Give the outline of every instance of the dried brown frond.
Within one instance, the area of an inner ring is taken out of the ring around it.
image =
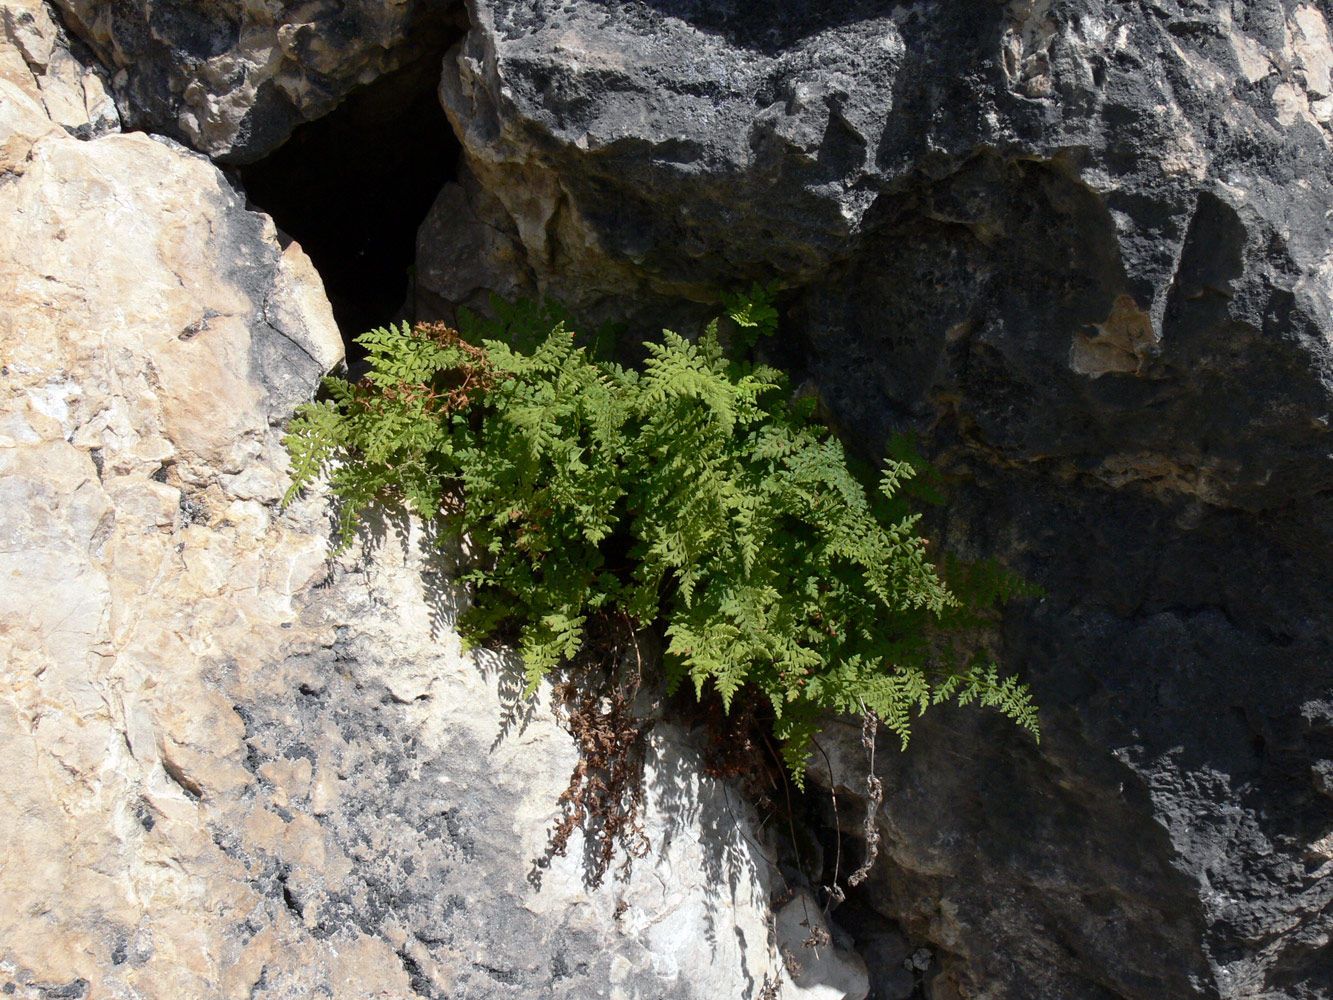
[[[467,342],[456,330],[443,323],[417,323],[411,330],[411,336],[430,340],[440,345],[456,349],[467,359],[454,367],[440,372],[428,383],[401,382],[379,387],[364,377],[357,383],[359,388],[368,391],[363,403],[383,413],[385,401],[421,403],[428,409],[443,416],[467,410],[480,401],[493,389],[499,379],[507,376],[495,370],[485,349]]]
[[[554,689],[556,709],[578,746],[579,759],[559,800],[561,816],[552,829],[544,857],[535,860],[529,878],[536,886],[555,856],[564,856],[575,829],[583,830],[589,864],[584,877],[590,888],[600,885],[614,858],[617,845],[624,851],[624,873],[635,858],[645,855],[650,846],[641,822],[646,735],[652,723],[634,716],[632,705],[640,684],[638,641],[633,622],[624,614],[605,614],[591,617],[586,625],[584,644],[577,658],[565,670],[565,678]]]
[[[743,793],[763,815],[771,815],[776,809],[775,795],[788,779],[779,757],[775,752],[769,737],[772,727],[771,711],[766,700],[760,697],[736,697],[728,714],[715,692],[706,692],[701,700],[696,701],[692,689],[677,698],[672,708],[684,719],[703,730],[706,740],[703,751],[705,773],[714,778],[737,781]]]
[[[828,946],[831,942],[831,937],[829,933],[824,927],[817,925],[812,926],[808,918],[802,921],[799,926],[805,927],[810,932],[808,936],[802,943],[803,947],[817,950],[822,947]]]
[[[797,960],[794,954],[788,946],[784,946],[781,951],[781,956],[788,973],[794,977],[799,977],[804,971],[803,965]]]

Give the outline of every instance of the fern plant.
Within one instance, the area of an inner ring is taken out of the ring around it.
[[[387,327],[361,336],[373,369],[359,384],[327,380],[328,400],[302,406],[289,431],[294,479],[288,498],[325,471],[342,503],[340,539],[352,541],[360,511],[376,499],[390,499],[428,518],[443,516],[487,555],[468,576],[476,598],[460,625],[473,643],[515,624],[530,689],[581,649],[590,616],[612,613],[663,631],[665,686],[715,690],[728,708],[738,696],[767,699],[789,769],[799,784],[819,716],[824,711],[875,713],[907,745],[913,714],[947,699],[992,706],[1037,735],[1037,716],[1026,687],[1007,677],[969,640],[991,621],[990,608],[1023,589],[1017,578],[991,567],[953,568],[951,591],[932,562],[903,494],[919,463],[906,453],[889,458],[870,489],[852,472],[840,441],[814,416],[814,400],[795,400],[788,379],[775,368],[727,358],[714,321],[694,343],[666,330],[639,371],[591,358],[560,313],[530,305],[501,308],[498,321],[468,320],[463,335],[439,325]],[[763,288],[727,302],[727,315],[745,341],[772,331],[777,316]]]

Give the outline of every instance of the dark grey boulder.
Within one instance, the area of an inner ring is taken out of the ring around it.
[[[328,113],[350,91],[446,45],[456,19],[456,0],[408,0],[387,4],[372,0],[317,0],[313,3],[252,4],[233,0],[147,0],[135,3],[89,0],[54,0],[69,26],[115,75],[115,96],[125,127],[166,134],[225,163],[251,163],[280,145],[297,125]]]
[[[423,280],[467,248],[467,288],[436,280],[439,299],[533,286],[595,316],[689,299],[705,313],[723,292],[759,279],[780,284],[788,333],[771,351],[813,381],[848,438],[873,457],[893,431],[916,429],[951,481],[951,503],[931,516],[941,543],[969,555],[996,554],[1046,588],[1047,598],[1010,609],[1002,626],[1004,662],[1032,681],[1046,727],[1040,747],[988,719],[941,712],[903,757],[884,756],[886,859],[855,906],[895,921],[934,955],[919,968],[932,998],[1333,997],[1333,797],[1333,617],[1329,616],[1333,296],[1333,60],[1327,3],[1035,2],[888,3],[472,0],[470,33],[446,61],[441,93],[474,178],[429,221],[419,251]]]

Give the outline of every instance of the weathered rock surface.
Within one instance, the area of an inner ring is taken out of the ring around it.
[[[775,928],[779,941],[792,942],[786,953],[787,967],[794,983],[809,992],[811,1000],[835,1000],[842,997],[864,997],[868,995],[869,984],[865,962],[860,956],[837,947],[821,905],[809,889],[801,889],[775,913]]]
[[[949,506],[932,516],[940,543],[968,555],[997,555],[1044,586],[1047,597],[1010,610],[1001,633],[1006,662],[1031,680],[1044,712],[1040,747],[989,718],[943,711],[926,720],[907,755],[881,754],[883,863],[835,916],[854,932],[871,996],[1027,1000],[1328,999],[1333,981],[1333,616],[1326,605],[1333,545],[1329,440],[1333,281],[1333,63],[1328,4],[1294,0],[893,3],[470,0],[471,31],[446,62],[440,93],[469,161],[418,234],[418,294],[440,312],[500,294],[554,293],[581,312],[674,321],[749,280],[779,281],[790,334],[771,353],[797,368],[870,455],[893,430],[916,427],[953,481]],[[768,860],[728,787],[698,780],[687,733],[655,729],[649,821],[657,850],[626,881],[587,893],[575,861],[550,873],[540,894],[525,882],[573,753],[544,710],[507,726],[515,701],[502,663],[480,676],[449,637],[448,562],[422,555],[420,528],[389,527],[374,553],[325,571],[321,500],[281,513],[279,422],[338,352],[326,305],[299,247],[285,247],[208,162],[167,142],[117,134],[109,91],[129,126],[164,132],[232,163],[259,156],[356,86],[439,44],[434,6],[95,4],[61,0],[74,29],[118,74],[86,70],[34,0],[4,0],[0,54],[0,219],[0,325],[5,391],[0,422],[0,644],[4,657],[0,750],[8,815],[19,818],[0,870],[0,977],[21,996],[307,996],[754,996],[776,977],[799,920],[768,927]],[[855,732],[825,737],[847,850],[856,855],[861,753]],[[786,995],[858,995],[862,964],[846,954],[804,963]]]
[[[86,66],[72,55],[60,29],[43,0],[5,0],[0,5],[0,25],[4,43],[0,48],[0,78],[15,86],[35,102],[53,121],[81,139],[119,130],[119,120],[115,105],[108,94],[106,74],[97,67]]]
[[[474,28],[447,60],[440,94],[481,187],[504,206],[512,236],[494,238],[498,291],[534,286],[579,307],[659,293],[707,299],[757,277],[797,289],[812,364],[848,419],[880,438],[907,413],[938,413],[941,392],[962,397],[960,417],[1010,460],[1052,459],[1116,485],[1141,479],[1220,502],[1267,507],[1330,485],[1323,424],[1329,300],[1325,206],[1332,202],[1328,26],[1316,7],[1254,3],[1203,12],[1169,3],[855,4],[832,16],[819,3],[721,4],[671,0],[614,4],[478,0]],[[436,260],[474,251],[489,210],[469,195],[470,213],[446,197],[430,227]],[[975,392],[996,367],[1006,391]],[[432,279],[444,299],[462,292],[445,278]],[[431,248],[423,246],[423,274],[432,274]]]
[[[166,134],[222,161],[245,164],[280,146],[295,126],[329,112],[348,92],[414,60],[439,51],[454,29],[455,0],[320,0],[304,3],[255,3],[238,0],[145,0],[133,3],[107,3],[100,0],[56,0],[71,27],[115,74],[113,91],[127,127]]]
[[[0,812],[0,990],[19,999],[77,998],[534,997],[704,998],[757,996],[781,977],[783,941],[769,920],[774,861],[746,806],[728,785],[704,778],[687,734],[662,723],[651,735],[645,825],[653,846],[626,877],[587,889],[577,841],[535,889],[528,879],[576,756],[571,741],[544,706],[521,701],[512,663],[463,655],[451,628],[450,563],[414,524],[383,525],[366,552],[327,564],[328,507],[319,495],[279,509],[287,478],[280,424],[343,350],[318,278],[298,245],[281,246],[272,227],[204,156],[138,133],[77,140],[50,118],[51,80],[0,79],[0,623]],[[765,996],[862,1000],[860,994],[815,980]]]
[[[1045,716],[1039,748],[989,722],[942,716],[904,757],[884,757],[886,865],[857,904],[896,920],[931,948],[928,995],[1008,998],[1329,997],[1333,988],[1333,854],[1330,568],[1333,564],[1329,416],[1333,411],[1332,51],[1327,4],[1257,0],[1209,5],[1178,0],[842,4],[471,0],[472,31],[447,60],[440,92],[474,177],[443,197],[423,232],[419,272],[445,301],[531,286],[591,315],[679,296],[706,304],[742,282],[778,280],[793,333],[771,351],[811,379],[848,432],[874,454],[891,431],[916,427],[953,480],[953,501],[934,521],[942,542],[969,555],[997,555],[1045,586],[1047,598],[1010,611],[1003,630],[1006,661],[1031,679]],[[441,265],[466,247],[472,256],[465,282]]]

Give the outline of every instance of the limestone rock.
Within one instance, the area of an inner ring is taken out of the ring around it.
[[[288,483],[281,422],[341,357],[341,343],[317,279],[298,244],[285,246],[206,157],[138,133],[77,141],[48,117],[32,88],[3,79],[0,90],[0,363],[0,805],[6,818],[0,879],[0,989],[14,998],[394,998],[607,997],[648,1000],[756,996],[782,973],[769,914],[774,862],[764,834],[733,787],[704,777],[688,734],[663,723],[651,736],[645,826],[653,848],[621,878],[587,889],[578,841],[536,889],[528,879],[574,762],[573,743],[543,704],[525,702],[513,662],[464,655],[450,626],[459,601],[450,558],[418,524],[380,524],[362,552],[328,563],[328,506],[317,492],[282,511],[276,502]],[[788,983],[768,995],[796,1000],[813,995]]]
[[[585,313],[640,309],[652,317],[668,298],[707,303],[753,279],[780,283],[788,336],[765,350],[811,383],[848,438],[873,459],[893,431],[918,429],[950,477],[950,506],[929,516],[942,543],[968,557],[998,556],[1045,587],[1047,598],[1011,608],[1000,635],[1006,664],[1031,680],[1045,720],[1039,748],[987,720],[940,712],[904,757],[881,755],[889,860],[856,903],[932,947],[915,969],[933,995],[1015,999],[1330,996],[1329,738],[1333,461],[1330,456],[1333,199],[1329,10],[1313,3],[1065,0],[988,3],[632,2],[475,0],[471,31],[446,61],[440,92],[478,184],[507,214],[492,250],[477,240],[475,218],[445,205],[426,225],[425,263],[477,246],[491,258],[470,268],[498,290],[530,283]],[[478,292],[429,277],[441,298]]]
[[[864,1000],[868,993],[869,985],[865,963],[856,953],[840,947],[830,930],[821,906],[808,889],[801,889],[775,913],[775,928],[780,948],[793,983],[809,992],[809,1000]]]
[[[0,28],[3,32],[3,43],[0,47],[0,78],[17,87],[42,108],[52,120],[80,138],[89,138],[119,130],[119,117],[107,90],[106,74],[96,67],[86,66],[72,54],[59,26],[42,0],[3,0],[0,4]]]
[[[833,918],[853,933],[873,996],[1030,1000],[1327,1000],[1333,976],[1333,770],[1331,356],[1332,49],[1326,4],[1254,0],[1212,5],[1173,0],[814,4],[808,0],[471,0],[469,34],[447,60],[440,92],[469,161],[419,234],[418,290],[444,310],[498,293],[552,293],[585,315],[702,313],[738,283],[777,280],[790,335],[764,349],[796,370],[872,459],[890,432],[915,427],[949,476],[949,505],[928,515],[940,544],[965,556],[996,555],[1044,586],[1047,597],[1010,608],[997,639],[1005,664],[1031,681],[1044,718],[1040,746],[987,716],[935,710],[905,756],[881,752],[883,861]],[[299,247],[287,246],[210,164],[168,140],[118,134],[102,92],[115,93],[124,119],[237,163],[261,155],[355,86],[441,43],[426,5],[64,4],[73,31],[118,72],[109,85],[82,70],[53,21],[31,0],[2,0],[0,59],[0,500],[1,757],[11,834],[0,874],[0,981],[18,996],[732,996],[857,993],[859,964],[847,955],[792,983],[768,919],[769,849],[727,786],[700,779],[688,732],[655,730],[648,819],[656,850],[624,882],[587,892],[575,856],[535,891],[525,882],[572,754],[546,709],[518,702],[509,666],[463,658],[451,634],[453,566],[411,525],[384,525],[362,553],[326,567],[322,498],[279,512],[285,476],[278,424],[339,353],[326,306]],[[859,734],[831,725],[811,775],[840,791],[844,854],[856,855]]]
[[[854,4],[837,16],[810,2],[738,4],[669,0],[615,4],[478,0],[470,32],[446,60],[440,93],[477,180],[505,209],[524,256],[516,259],[508,243],[490,248],[497,292],[534,285],[584,311],[612,296],[624,306],[654,295],[715,302],[722,291],[774,278],[792,290],[809,358],[836,410],[878,442],[910,415],[926,421],[932,393],[961,399],[961,417],[1008,460],[1055,459],[1117,485],[1131,480],[1190,493],[1210,502],[1263,506],[1330,486],[1318,417],[1330,403],[1317,373],[1329,358],[1318,333],[1330,325],[1325,246],[1333,188],[1329,124],[1318,117],[1328,28],[1317,8],[1302,4],[1288,16],[1261,2],[1199,14],[1187,5],[1122,3]],[[475,224],[443,202],[422,251],[426,283],[445,300],[461,291],[428,275],[476,248]],[[1282,84],[1277,66],[1314,66]],[[1263,404],[1251,389],[1256,380],[1275,387]],[[993,393],[971,391],[980,378],[1002,383]]]
[[[459,306],[485,313],[491,295],[498,295],[506,301],[537,297],[537,287],[527,267],[526,255],[518,233],[502,203],[483,188],[471,172],[464,170],[459,181],[444,185],[417,233],[417,274],[418,306],[424,314],[454,322]]]
[[[280,146],[295,126],[325,114],[354,88],[439,49],[446,38],[454,0],[395,0],[388,2],[253,3],[228,0],[182,3],[165,0],[110,4],[93,0],[56,0],[71,26],[115,75],[113,92],[127,126],[167,134],[222,161],[245,164]]]

